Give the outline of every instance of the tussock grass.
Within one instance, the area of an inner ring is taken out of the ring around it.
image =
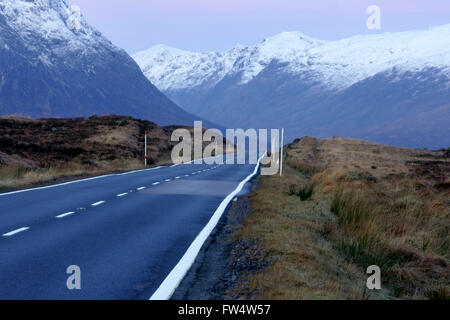
[[[313,185],[309,185],[300,189],[297,194],[301,200],[301,201],[305,201],[309,199],[313,194]]]
[[[312,197],[313,193],[313,185],[311,185],[309,184],[305,186],[297,187],[297,185],[293,184],[292,184],[289,186],[288,195],[292,196],[295,195],[299,197],[301,201],[305,201]]]
[[[287,164],[283,177],[261,177],[257,190],[251,196],[253,213],[237,236],[243,238],[257,239],[272,258],[267,269],[248,275],[242,286],[250,289],[250,298],[279,299],[392,299],[450,299],[450,177],[450,165],[447,151],[425,151],[388,147],[356,140],[339,138],[320,140],[312,138],[303,138],[286,147]],[[365,290],[366,270],[369,265],[378,265],[382,271],[382,291]],[[308,201],[300,201],[295,195],[299,195],[299,185],[305,195],[307,186],[315,186]]]
[[[331,211],[337,216],[338,222],[331,233],[339,249],[353,261],[362,266],[377,265],[381,268],[386,284],[390,286],[394,296],[406,298],[449,298],[449,245],[450,241],[449,226],[450,216],[448,208],[442,206],[444,198],[438,193],[431,193],[415,190],[413,180],[405,179],[397,182],[390,181],[375,185],[340,184],[334,194],[331,207]]]
[[[354,263],[345,260],[334,245],[323,232],[324,222],[334,226],[335,216],[328,211],[328,203],[317,200],[315,195],[311,195],[311,201],[299,201],[298,192],[298,186],[309,189],[308,179],[304,174],[290,167],[286,167],[283,177],[275,176],[268,176],[260,178],[258,182],[258,188],[251,196],[252,215],[245,221],[243,227],[233,235],[238,239],[258,239],[258,245],[262,246],[269,258],[269,265],[263,269],[248,274],[240,282],[234,293],[240,295],[245,294],[245,298],[254,299],[362,299],[364,295],[364,274]]]

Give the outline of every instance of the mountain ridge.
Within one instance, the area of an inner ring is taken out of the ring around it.
[[[334,67],[345,67],[350,61],[339,61],[346,52],[333,54],[332,50],[340,49],[354,52],[355,48],[362,50],[373,49],[379,45],[368,46],[368,43],[379,43],[379,40],[385,39],[391,47],[385,46],[370,56],[366,56],[357,63],[362,64],[364,60],[369,60],[368,65],[373,64],[375,58],[381,59],[385,65],[374,66],[372,71],[368,70],[368,76],[357,79],[361,80],[397,65],[401,65],[409,60],[415,60],[433,57],[433,61],[421,61],[427,66],[445,66],[446,72],[450,73],[450,38],[443,35],[450,36],[450,24],[418,30],[370,35],[359,35],[334,41],[314,39],[298,31],[283,32],[277,35],[266,38],[257,45],[249,46],[237,46],[228,51],[222,52],[193,52],[163,45],[158,45],[146,50],[138,52],[132,55],[147,76],[162,90],[177,88],[186,88],[190,85],[180,79],[176,86],[171,86],[159,78],[164,71],[171,76],[170,70],[148,68],[152,58],[166,64],[171,60],[191,59],[189,73],[198,68],[198,72],[211,72],[195,64],[197,58],[216,58],[215,63],[208,66],[217,67],[220,61],[224,63],[232,61],[231,65],[235,67],[234,73],[241,71],[239,62],[249,63],[248,59],[253,55],[257,54],[256,58],[262,58],[251,63],[258,62],[262,64],[275,59],[281,62],[294,63],[290,70],[294,73],[303,71],[301,67],[307,65],[314,65],[315,61],[323,55],[328,54],[324,59],[333,59]],[[422,38],[433,38],[416,56],[410,53],[420,47],[424,47],[424,43],[418,43],[413,49],[409,46],[424,39]],[[252,74],[250,68],[243,71],[251,74],[243,76],[244,83],[249,81],[263,69],[259,70],[256,74]],[[433,49],[440,50],[437,56],[429,53]],[[348,86],[356,82],[353,80],[347,79]],[[435,39],[443,39],[442,44]],[[294,43],[296,37],[301,41]],[[388,50],[391,56],[385,55]],[[244,56],[239,56],[235,53],[244,54]],[[403,51],[408,50],[409,56]],[[306,44],[303,48],[300,44],[302,43]],[[420,67],[420,65],[413,65],[413,67]],[[442,58],[441,65],[438,60]],[[161,51],[162,47],[167,49]]]
[[[115,46],[97,30],[89,25],[81,13],[77,12],[66,0],[34,0],[30,1],[12,0],[4,0],[0,5],[0,115],[12,114],[37,118],[50,117],[77,117],[81,116],[119,114],[150,120],[162,125],[181,124],[192,124],[196,117],[184,111],[157,89],[142,73],[135,61],[122,49]]]
[[[300,32],[289,32],[268,38],[254,46],[239,46],[224,53],[201,53],[147,50],[133,56],[147,77],[161,90],[182,107],[205,118],[228,127],[261,128],[286,127],[287,139],[294,139],[300,136],[313,135],[322,138],[334,136],[353,137],[396,146],[437,148],[450,146],[450,58],[450,24],[422,30],[359,36],[333,41],[323,41],[307,37]]]

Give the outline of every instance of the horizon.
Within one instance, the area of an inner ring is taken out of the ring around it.
[[[187,3],[182,0],[159,1],[119,0],[99,0],[94,2],[86,0],[68,0],[71,4],[79,6],[88,23],[94,26],[116,45],[126,50],[130,55],[161,44],[187,51],[202,52],[214,51],[223,52],[239,45],[247,46],[256,44],[268,37],[276,35],[284,31],[299,31],[313,38],[333,41],[359,35],[375,34],[423,29],[450,23],[450,2],[445,0],[432,0],[425,2],[417,0],[401,0],[393,2],[386,0],[351,0],[343,1],[323,0],[316,3],[309,3],[303,0],[294,2],[286,0],[281,0],[277,3],[267,0],[224,1],[220,0],[213,2],[202,0],[194,0]],[[375,4],[381,8],[381,30],[369,30],[365,24],[369,16],[366,11],[369,6]]]
[[[226,50],[218,51],[198,51],[188,50],[181,48],[176,47],[162,43],[157,43],[150,47],[136,52],[131,53],[132,56],[139,53],[144,52],[151,49],[155,47],[164,47],[168,49],[173,49],[179,51],[193,52],[198,53],[215,52],[219,52],[219,53],[228,51],[240,46],[246,46],[244,47],[256,45],[269,38],[275,37],[284,33],[292,33],[299,32],[306,36],[308,36],[316,40],[327,41],[332,42],[339,41],[355,37],[364,36],[371,36],[387,34],[392,34],[409,32],[414,31],[425,31],[430,30],[434,28],[437,28],[446,26],[450,26],[450,23],[445,23],[447,24],[433,25],[428,27],[394,32],[387,31],[385,32],[380,32],[372,34],[357,34],[346,37],[331,40],[311,37],[311,36],[302,32],[298,30],[290,30],[282,31],[276,34],[269,35],[262,39],[258,42],[252,44],[244,45],[237,43],[232,47]]]

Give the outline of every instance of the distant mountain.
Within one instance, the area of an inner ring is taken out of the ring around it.
[[[0,5],[0,115],[7,115],[11,114],[35,117],[69,117],[114,114],[124,115],[151,120],[161,125],[178,124],[193,124],[194,116],[187,113],[170,100],[148,81],[132,58],[123,50],[115,46],[87,23],[82,16],[77,20],[77,12],[64,0],[1,0]]]
[[[450,146],[450,24],[423,30],[352,37],[336,41],[324,41],[311,38],[299,32],[285,32],[269,38],[254,46],[238,46],[225,53],[194,53],[159,45],[133,56],[147,77],[161,90],[186,110],[228,127],[285,127],[288,140],[308,134],[320,137],[337,136],[353,137],[401,146],[437,148]]]

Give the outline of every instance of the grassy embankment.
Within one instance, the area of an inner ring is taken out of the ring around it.
[[[140,169],[144,168],[143,162],[144,154],[144,132],[149,130],[148,145],[148,165],[166,165],[171,163],[171,151],[176,142],[170,141],[172,132],[179,127],[171,126],[161,127],[151,122],[120,116],[95,116],[87,118],[59,119],[33,119],[13,117],[6,117],[0,118],[0,192],[49,184],[102,174]],[[184,127],[192,132],[194,128]]]
[[[253,213],[245,222],[243,228],[235,233],[235,239],[255,239],[265,252],[270,262],[268,267],[255,272],[249,272],[242,277],[236,292],[249,298],[284,299],[448,299],[450,286],[449,248],[450,204],[450,155],[448,149],[436,152],[388,147],[355,140],[337,138],[322,140],[304,138],[289,145],[286,152],[286,168],[283,177],[275,176],[262,177],[258,183],[258,190],[251,195]],[[374,291],[365,289],[367,276],[364,271],[371,265],[378,265],[382,271],[382,290]]]

